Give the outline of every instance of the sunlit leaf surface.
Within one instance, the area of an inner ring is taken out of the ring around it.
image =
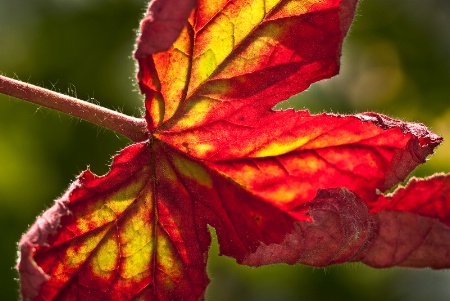
[[[109,173],[101,178],[88,171],[82,173],[63,196],[36,221],[20,241],[21,260],[18,265],[21,276],[21,290],[25,299],[42,300],[197,300],[202,297],[209,281],[206,272],[207,254],[211,240],[208,224],[216,229],[221,254],[233,257],[240,263],[257,266],[272,263],[302,263],[314,266],[323,266],[350,261],[361,261],[375,267],[404,266],[444,268],[450,266],[449,223],[448,176],[443,175],[416,181],[388,196],[380,194],[404,180],[417,165],[424,162],[442,140],[421,124],[402,122],[373,112],[350,116],[327,114],[312,115],[307,111],[272,111],[276,103],[304,90],[313,82],[336,75],[342,43],[352,20],[356,2],[351,0],[301,1],[277,0],[226,1],[199,0],[193,11],[194,2],[188,1],[179,7],[171,1],[152,1],[142,23],[135,56],[138,63],[138,82],[144,97],[150,140],[127,147],[115,157]]]

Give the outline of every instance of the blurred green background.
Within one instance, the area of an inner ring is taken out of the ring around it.
[[[450,0],[364,0],[359,7],[357,17],[344,48],[341,75],[313,86],[306,92],[289,100],[287,105],[309,109],[314,112],[328,111],[350,113],[372,110],[410,121],[422,122],[450,141]],[[142,100],[134,82],[134,63],[131,57],[137,27],[146,5],[145,0],[0,0],[0,73],[98,103],[134,116],[141,116]],[[16,242],[38,214],[66,189],[75,176],[89,165],[96,174],[107,173],[110,157],[130,142],[93,125],[0,94],[0,244],[0,300],[18,300],[17,275],[13,268],[16,260]],[[258,268],[240,267],[229,258],[217,257],[217,244],[212,247],[208,270],[212,281],[207,291],[207,300],[409,300],[450,300],[450,271],[441,271],[402,269],[375,270],[359,264],[350,264],[318,269],[298,265],[292,266],[281,265]],[[446,141],[427,164],[417,169],[416,175],[425,176],[438,171],[450,172],[450,144]]]

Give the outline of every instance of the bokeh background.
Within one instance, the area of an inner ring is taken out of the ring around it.
[[[422,122],[450,141],[450,0],[364,0],[359,7],[356,19],[344,48],[341,75],[313,86],[307,91],[291,99],[282,105],[309,109],[313,112],[329,111],[343,113],[377,111],[409,121]],[[145,10],[146,0],[0,0],[0,73],[109,107],[134,116],[141,116],[142,99],[137,90],[134,80],[134,63],[131,56],[139,20]],[[0,94],[0,300],[18,300],[17,275],[14,268],[16,257],[16,242],[39,213],[50,205],[65,190],[76,175],[88,166],[97,174],[107,173],[111,157],[130,141],[95,126]],[[207,291],[207,300],[231,300],[397,300],[450,300],[450,271],[395,269],[375,270],[359,264],[349,264],[320,269],[297,265],[293,266],[281,265],[253,268],[239,266],[231,259],[217,256],[218,247],[215,243],[211,249],[208,270],[212,281]],[[426,176],[441,171],[450,172],[450,144],[445,142],[427,164],[419,167],[415,175]]]

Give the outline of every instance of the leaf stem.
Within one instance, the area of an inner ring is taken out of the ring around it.
[[[148,133],[146,127],[146,119],[133,117],[72,97],[24,82],[16,80],[0,75],[0,93],[15,97],[24,100],[62,112],[71,116],[76,117],[114,131],[130,139],[135,142],[139,142],[148,139]]]

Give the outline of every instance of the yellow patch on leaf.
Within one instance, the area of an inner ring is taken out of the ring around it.
[[[184,90],[187,83],[190,60],[190,56],[191,40],[187,28],[184,28],[179,38],[175,42],[172,48],[167,53],[163,53],[155,56],[155,60],[160,60],[160,64],[157,65],[164,67],[164,70],[158,70],[158,75],[162,85],[161,84],[162,90],[161,91],[164,96],[165,103],[164,112],[164,121],[166,121],[174,115],[183,97]],[[173,66],[179,66],[179,68],[173,68]]]
[[[267,157],[276,156],[288,153],[297,149],[302,146],[308,142],[310,138],[307,136],[299,138],[294,136],[290,139],[286,137],[281,143],[276,140],[266,144],[259,150],[253,155],[256,157]]]
[[[171,241],[164,232],[158,229],[157,234],[157,261],[160,270],[164,272],[163,277],[158,279],[164,283],[161,283],[166,290],[172,289],[176,284],[176,279],[181,277],[183,270],[183,266],[179,259],[180,258],[175,246],[173,245]]]
[[[303,0],[301,1],[284,1],[281,7],[274,12],[274,14],[268,19],[288,18],[286,17],[298,16],[310,12],[313,6],[323,4],[327,1],[319,0]]]
[[[204,168],[194,161],[185,159],[179,156],[175,156],[173,161],[179,172],[181,172],[185,176],[199,183],[200,184],[209,188],[213,187],[212,179],[211,178]]]
[[[145,183],[147,179],[143,178],[137,179],[108,197],[107,195],[106,199],[99,199],[88,208],[88,212],[82,211],[77,211],[75,214],[77,218],[76,221],[76,227],[81,232],[86,232],[92,229],[94,229],[116,220],[130,205],[136,198]]]
[[[73,241],[69,247],[65,250],[64,254],[60,260],[57,261],[61,264],[57,264],[54,274],[59,276],[60,279],[63,280],[63,278],[70,278],[72,272],[74,272],[78,270],[82,264],[86,262],[93,251],[104,237],[110,228],[107,227],[101,231],[96,232],[92,232],[88,234],[80,241]]]
[[[92,260],[92,269],[93,273],[101,277],[106,277],[111,276],[114,271],[118,268],[119,252],[120,251],[116,235],[109,235],[105,240],[101,242]]]
[[[191,99],[186,105],[186,106],[183,110],[183,115],[178,118],[176,122],[176,125],[171,127],[172,130],[176,130],[178,128],[183,129],[196,126],[204,120],[214,109],[215,105],[219,100],[214,99],[206,97],[196,97],[195,99]]]
[[[142,279],[148,274],[151,266],[151,257],[154,245],[152,239],[154,229],[154,225],[152,221],[154,218],[154,206],[152,202],[153,195],[149,187],[144,192],[135,205],[131,208],[126,221],[121,225],[120,232],[121,253],[123,258],[123,265],[122,276],[125,278]]]

